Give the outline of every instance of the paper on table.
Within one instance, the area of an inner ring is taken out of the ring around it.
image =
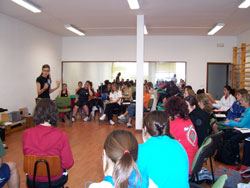
[[[224,114],[215,114],[213,115],[217,118],[226,118],[226,115]]]
[[[246,128],[241,128],[235,127],[234,129],[239,131],[244,134],[245,133],[250,133],[250,129]]]

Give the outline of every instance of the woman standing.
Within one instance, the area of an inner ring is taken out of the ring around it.
[[[37,90],[38,98],[50,98],[50,93],[54,92],[55,90],[59,88],[60,84],[60,81],[57,80],[56,82],[57,86],[56,88],[51,89],[51,85],[52,81],[50,75],[50,66],[47,64],[46,64],[42,66],[42,72],[40,76],[36,79]]]

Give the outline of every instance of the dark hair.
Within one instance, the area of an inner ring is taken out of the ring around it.
[[[113,86],[117,87],[115,88],[118,89],[118,85],[114,82],[113,81],[112,86]],[[111,87],[111,92],[113,93],[114,92]]]
[[[88,83],[92,89],[92,82],[88,80],[85,82]]]
[[[205,93],[205,89],[204,88],[202,89],[197,90],[197,95],[200,94]]]
[[[237,89],[237,93],[242,94],[240,95],[248,94],[248,91],[246,89],[242,88],[238,90]]]
[[[168,114],[167,116],[166,112],[160,111],[153,111],[149,113],[148,113],[143,120],[143,128],[146,127],[147,131],[150,135],[155,137],[165,135],[170,136],[168,137],[172,138],[174,137],[170,134],[169,121]]]
[[[184,91],[187,87],[187,89],[193,90],[191,85],[187,85],[184,87]]]
[[[134,169],[136,171],[136,175],[141,179],[140,174],[135,161],[137,160],[138,150],[138,143],[136,139],[131,132],[130,132],[126,130],[113,130],[107,137],[104,144],[104,149],[106,153],[107,156],[115,163],[114,170],[112,175],[114,182],[116,188],[127,188],[129,184],[129,180],[128,180],[130,176]]]
[[[185,101],[179,97],[175,96],[173,96],[168,99],[166,104],[165,106],[165,110],[167,113],[171,118],[173,121],[175,118],[175,116],[177,116],[183,119],[187,120],[188,118],[189,110],[188,112],[188,107]]]
[[[81,82],[83,81],[80,81],[79,80],[78,85],[83,83]]]
[[[64,86],[64,85],[67,86],[67,85],[68,84],[64,83],[61,85]]]
[[[192,106],[196,105],[196,107],[198,107],[198,103],[196,97],[195,97],[191,95],[189,96],[188,96],[185,98],[183,99],[186,101]]]
[[[47,122],[51,124],[53,126],[57,126],[58,111],[56,106],[54,102],[51,100],[47,98],[43,98],[45,99],[41,99],[36,106],[34,111],[33,120],[37,126],[38,125]]]
[[[147,85],[149,88],[149,89],[154,88],[153,83],[152,82],[148,82]]]
[[[131,84],[128,82],[127,82],[122,83],[128,87],[131,87]]]
[[[225,85],[224,88],[225,88],[229,91],[230,95],[232,90],[231,86],[227,85]]]
[[[50,71],[50,66],[48,64],[44,64],[42,67],[42,70],[46,68],[48,68]],[[50,75],[49,73],[47,78],[51,81],[52,81]],[[42,72],[41,75],[39,76],[42,76]]]

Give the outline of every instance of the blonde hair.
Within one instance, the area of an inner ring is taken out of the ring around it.
[[[205,93],[201,93],[203,94],[198,94],[196,97],[198,102],[201,102],[204,106],[205,107],[201,110],[203,110],[210,114],[212,113],[212,104],[211,106],[210,101],[208,97]]]

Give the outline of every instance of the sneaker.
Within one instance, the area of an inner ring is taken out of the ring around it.
[[[132,128],[132,124],[131,123],[127,123],[127,128]]]
[[[93,118],[95,114],[95,110],[92,110],[91,115]]]
[[[106,114],[103,114],[100,118],[100,120],[104,120],[106,116]]]
[[[122,120],[126,118],[125,117],[122,113],[122,115],[118,116],[118,119]]]
[[[75,122],[76,120],[74,116],[72,118],[72,122]]]
[[[85,122],[90,120],[90,118],[91,117],[87,116],[83,119],[84,122],[85,120]]]
[[[112,126],[113,124],[114,126],[115,122],[111,120],[109,121]]]

